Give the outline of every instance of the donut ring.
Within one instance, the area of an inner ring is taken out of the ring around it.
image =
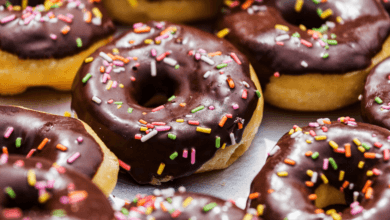
[[[0,0],[0,63],[0,75],[2,79],[0,83],[0,94],[14,94],[23,92],[29,86],[49,86],[61,90],[70,90],[73,79],[79,67],[86,57],[100,47],[106,44],[116,29],[102,5],[98,0],[60,0],[56,1],[46,0]]]
[[[390,55],[390,41],[388,37],[390,30],[390,23],[388,15],[380,3],[375,0],[361,0],[357,1],[335,0],[315,3],[310,0],[275,0],[265,1],[261,3],[248,0],[243,4],[227,9],[226,15],[222,17],[219,23],[219,28],[221,36],[227,33],[226,38],[247,54],[258,75],[264,89],[265,100],[269,103],[280,108],[303,111],[324,111],[337,109],[356,102],[364,87],[364,80],[372,67]]]
[[[388,201],[390,193],[389,185],[390,179],[387,173],[389,169],[389,152],[390,144],[388,140],[390,132],[383,128],[373,125],[357,122],[347,117],[341,117],[336,123],[321,119],[302,128],[296,126],[288,133],[283,136],[271,152],[266,164],[252,182],[251,187],[251,193],[258,193],[259,197],[248,200],[248,206],[263,211],[262,215],[263,219],[333,219],[326,215],[330,215],[335,219],[373,219],[373,215],[378,219],[387,219],[390,213],[387,207],[382,205],[384,201]],[[335,211],[325,210],[331,206]]]
[[[227,167],[246,151],[255,135],[261,120],[263,104],[261,90],[246,58],[227,41],[219,39],[212,35],[190,27],[168,23],[150,22],[122,35],[111,43],[92,54],[93,62],[85,64],[80,68],[73,85],[71,108],[76,112],[78,117],[90,125],[114,153],[123,161],[122,165],[137,182],[156,184],[198,172]]]
[[[106,195],[110,194],[116,185],[117,175],[119,168],[117,158],[107,148],[96,135],[88,125],[76,119],[53,115],[17,107],[9,106],[0,106],[0,144],[4,153],[13,155],[14,154],[26,156],[27,158],[34,157],[44,158],[58,165],[66,168],[75,170],[92,180]]]
[[[91,219],[114,220],[114,212],[108,200],[99,188],[91,182],[87,177],[76,172],[59,167],[42,158],[31,158],[27,159],[20,156],[9,156],[6,154],[2,154],[0,162],[0,187],[1,191],[0,196],[0,219],[29,219],[33,220],[44,219],[57,219],[61,217],[68,219]]]

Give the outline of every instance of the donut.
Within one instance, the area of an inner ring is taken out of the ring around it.
[[[357,122],[353,118],[342,117],[336,122],[331,122],[327,119],[320,119],[302,128],[295,126],[279,140],[271,152],[265,165],[254,179],[251,185],[251,193],[252,197],[248,200],[247,207],[255,208],[264,219],[360,219],[387,219],[390,213],[386,205],[390,198],[389,182],[390,178],[388,174],[389,166],[390,132],[386,129],[373,125]]]
[[[207,0],[199,0],[195,1],[191,0],[102,0],[110,16],[116,21],[127,24],[132,24],[138,22],[146,22],[152,20],[161,20],[173,22],[193,22],[193,21],[209,19],[215,16],[222,5],[222,0],[215,0],[211,1]]]
[[[115,28],[99,0],[0,0],[0,64],[0,76],[2,80],[0,84],[0,95],[10,95],[20,93],[30,86],[49,86],[61,90],[70,90],[73,79],[79,67],[86,57],[101,46],[105,45],[110,40]]]
[[[258,219],[252,214],[246,213],[235,205],[233,201],[227,201],[211,196],[203,194],[190,192],[186,192],[184,187],[180,187],[178,193],[172,188],[160,190],[156,189],[153,195],[143,195],[139,194],[131,201],[120,200],[115,198],[116,202],[114,209],[117,205],[118,212],[117,210],[115,214],[118,219],[126,219],[126,216],[132,218],[139,220],[144,220],[153,219],[157,220],[176,219],[184,219],[221,220],[230,219],[239,220],[246,219],[253,220]]]
[[[92,130],[89,126],[77,119],[53,115],[47,113],[39,112],[23,108],[11,106],[0,106],[0,145],[4,154],[21,155],[27,158],[33,157],[44,158],[59,167],[63,167],[67,169],[72,169],[84,175],[91,180],[108,196],[112,191],[116,184],[119,167],[117,158],[107,148]]]
[[[246,57],[225,40],[221,40],[210,34],[191,27],[169,23],[151,22],[146,24],[136,25],[135,29],[125,33],[91,55],[93,62],[83,64],[76,76],[72,88],[71,108],[79,118],[89,124],[103,141],[121,160],[121,165],[139,184],[159,184],[180,177],[187,176],[193,173],[225,168],[233,162],[246,151],[255,135],[262,118],[263,102],[260,85]]]
[[[386,0],[381,0],[382,4],[389,13],[390,11],[390,1]]]
[[[29,220],[48,219],[73,219],[71,220],[86,219],[114,220],[114,212],[108,200],[99,188],[95,185],[85,176],[77,172],[58,166],[43,158],[31,158],[27,159],[21,156],[2,154],[0,161],[0,186],[1,190],[0,197],[0,218],[5,220],[12,219]]]
[[[340,0],[319,1],[303,0],[280,0],[258,1],[247,0],[242,4],[233,3],[226,8],[225,13],[218,22],[218,35],[229,40],[247,55],[258,75],[264,89],[265,101],[280,108],[299,111],[325,111],[337,109],[349,105],[358,101],[358,96],[363,92],[364,80],[372,67],[390,55],[390,41],[388,37],[390,30],[390,21],[387,13],[379,2],[375,0],[360,0],[356,1]]]

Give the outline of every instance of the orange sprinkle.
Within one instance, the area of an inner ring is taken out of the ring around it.
[[[186,105],[186,103],[181,103],[179,104],[181,107],[185,107]]]
[[[351,157],[351,145],[350,144],[346,144],[344,145],[345,149],[345,153],[346,157],[349,157],[347,158]]]
[[[66,151],[67,149],[67,147],[66,147],[61,144],[57,144],[56,148],[62,151]]]
[[[362,193],[366,193],[368,189],[368,187],[369,189],[372,183],[372,181],[371,180],[367,180],[366,184],[365,185],[362,190]]]
[[[145,120],[141,119],[138,121],[143,124],[147,124],[147,122]]]
[[[44,139],[39,145],[37,148],[38,150],[42,150],[49,140],[48,138],[44,138]]]
[[[129,42],[130,44],[134,44],[136,42],[134,40],[130,40]]]
[[[331,122],[327,120],[323,120],[323,123],[326,124],[331,124]]]
[[[235,86],[234,82],[231,78],[227,78],[227,81],[229,85],[229,87],[233,89]]]
[[[366,152],[365,154],[364,152],[364,157],[367,159],[375,159],[376,157],[376,153],[372,153]]]
[[[342,186],[344,188],[345,188],[349,185],[349,181],[345,181]]]
[[[312,194],[308,196],[309,200],[316,200],[317,199],[317,195],[316,194]]]
[[[237,123],[238,125],[238,129],[242,129],[243,128],[243,124],[239,122]]]
[[[241,8],[244,10],[248,9],[252,4],[253,4],[254,0],[247,0],[246,2],[241,5]]]
[[[145,198],[143,198],[139,200],[138,199],[137,206],[143,206],[147,201],[147,199]]]
[[[161,210],[165,212],[168,212],[168,210],[163,204],[163,202],[161,202],[160,205]]]
[[[107,54],[111,59],[116,60],[115,56],[110,53],[107,53]]]
[[[227,121],[227,117],[225,116],[223,116],[219,123],[219,126],[222,127],[223,127],[226,121]]]
[[[65,35],[70,31],[70,27],[68,26],[66,26],[61,29],[61,33]]]
[[[222,52],[221,51],[216,51],[218,52],[208,53],[209,58],[210,57],[218,56],[222,55]]]
[[[160,36],[167,34],[167,33],[175,30],[177,28],[173,26],[171,26],[167,28],[160,33]]]
[[[294,166],[296,162],[293,160],[286,158],[284,161],[284,163],[288,164],[293,166],[293,164]]]
[[[316,209],[315,212],[317,214],[324,213],[324,210],[322,209]]]
[[[136,61],[138,60],[138,57],[133,57],[133,60]]]
[[[365,193],[365,198],[368,199],[370,199],[372,196],[373,192],[373,188],[371,187],[370,186],[367,190],[366,195]]]
[[[150,32],[151,28],[148,26],[144,27],[142,27],[134,29],[134,32],[137,33],[145,33]]]
[[[100,72],[103,73],[105,72],[105,67],[104,66],[100,66]]]
[[[313,187],[314,185],[314,183],[310,181],[306,181],[305,184],[307,187]]]
[[[269,189],[266,191],[270,194],[274,192],[274,190],[273,189]]]
[[[309,157],[312,156],[313,152],[312,154],[312,151],[307,151],[305,154],[305,156]]]
[[[5,154],[8,154],[8,150],[7,147],[3,146],[2,148],[2,152]]]
[[[253,193],[252,192],[249,196],[249,199],[253,199],[258,198],[260,194],[257,192]]]
[[[89,11],[86,12],[85,21],[87,23],[91,23],[92,17],[92,13]]]

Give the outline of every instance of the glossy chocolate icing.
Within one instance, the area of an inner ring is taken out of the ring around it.
[[[302,128],[303,133],[299,134],[299,128],[291,135],[287,133],[275,144],[281,148],[273,152],[262,169],[251,184],[251,191],[260,193],[259,197],[248,201],[247,207],[255,208],[260,204],[265,206],[262,218],[275,220],[286,219],[333,219],[323,214],[315,214],[316,207],[313,201],[308,200],[309,195],[314,193],[315,189],[324,182],[321,175],[325,175],[329,184],[337,189],[343,189],[348,208],[346,208],[339,213],[343,219],[388,219],[390,212],[386,205],[389,201],[389,165],[388,158],[382,157],[384,150],[388,152],[390,145],[388,138],[390,134],[388,130],[377,126],[363,123],[347,122],[344,117],[344,122],[335,122],[318,126],[314,124]],[[377,153],[376,159],[365,158],[364,153],[358,150],[355,138],[359,140],[363,146],[371,148],[364,152]],[[359,204],[355,208],[363,209],[363,212],[352,215],[350,205],[353,201],[353,194],[356,190],[359,196],[357,200]],[[371,197],[367,199],[362,191],[367,181],[371,179],[373,192]],[[307,169],[318,173],[318,178],[312,187],[305,186],[305,181],[311,181],[311,177],[307,173]],[[323,159],[333,158],[337,166],[336,170],[330,162],[326,171],[323,167]],[[345,144],[351,144],[351,158],[341,151],[345,148]],[[308,151],[319,153],[319,157],[314,159],[310,156],[304,156]],[[367,171],[375,169],[379,171],[381,175],[368,176]],[[330,145],[329,141],[334,141],[338,146],[339,152],[334,151]],[[287,177],[281,177],[276,174],[283,171],[289,172]],[[285,159],[295,160],[295,165],[285,164]],[[326,140],[315,140],[314,136],[326,136]],[[345,171],[345,175],[340,182],[340,170]],[[358,165],[360,161],[364,161],[364,166],[361,170]],[[349,181],[349,185],[344,185],[345,181]],[[305,132],[315,132],[309,135]],[[306,143],[310,139],[313,143]]]
[[[390,1],[386,0],[381,0],[382,4],[389,13],[390,11]]]
[[[249,63],[246,57],[225,40],[219,39],[212,35],[194,28],[180,25],[152,22],[147,24],[151,28],[150,32],[139,34],[129,31],[106,46],[101,48],[91,55],[94,59],[92,63],[83,64],[75,78],[72,88],[72,101],[71,108],[76,111],[78,117],[91,126],[107,146],[123,161],[131,166],[129,173],[139,183],[150,183],[153,178],[161,179],[165,177],[172,179],[192,174],[213,157],[216,151],[216,138],[220,136],[220,148],[225,142],[228,146],[232,144],[229,134],[233,133],[235,142],[240,142],[244,128],[239,130],[237,122],[242,122],[244,126],[248,123],[257,105],[258,99],[255,92],[256,88],[250,78]],[[102,73],[98,70],[106,63],[99,53],[111,53],[115,48],[119,49],[119,54],[124,57],[130,57],[131,61],[125,65],[124,72],[117,73],[113,72],[108,76],[120,86],[107,90],[107,84],[101,83]],[[157,57],[170,50],[169,58],[177,62],[180,67],[176,69],[163,61],[156,61],[157,73],[155,77],[151,77],[151,62],[156,59],[150,54],[152,49],[156,50]],[[161,126],[152,126],[152,122],[161,122],[170,127],[170,131],[160,131],[153,137],[145,142],[135,139],[135,134],[145,136],[145,132],[140,131],[140,127],[149,127],[149,133]],[[161,103],[161,110],[154,112],[154,107],[144,107],[143,103],[157,93],[164,94],[168,98],[173,94],[176,98],[171,101]],[[189,51],[194,50],[197,54],[200,48],[210,53],[220,51],[222,55],[209,58],[216,63],[211,65],[201,60],[196,60],[193,55],[189,55]],[[177,31],[173,34],[166,35],[167,39],[163,39],[159,45],[143,43],[147,39],[154,39],[167,27],[176,27]],[[228,118],[222,129],[218,124],[221,119],[228,114],[232,114],[232,118]],[[238,64],[229,57],[233,51],[237,56],[243,65]],[[197,127],[210,128],[211,134],[197,132]],[[218,70],[216,66],[229,59],[228,66]],[[234,89],[229,88],[227,81],[228,77],[232,79],[235,85]],[[90,72],[93,76],[84,84],[81,80]],[[156,174],[162,162],[165,166],[161,175]],[[103,101],[99,105],[91,100],[95,96]],[[191,110],[204,105],[202,110],[191,114]],[[243,89],[247,90],[247,99],[241,98]],[[198,121],[200,125],[190,125],[187,121]],[[212,71],[206,80],[203,76],[207,71]],[[177,135],[175,140],[168,138],[168,134]],[[182,157],[185,150],[189,153],[187,158]],[[176,152],[177,157],[173,160],[169,158]],[[233,110],[233,104],[238,104],[239,108]],[[194,148],[195,160],[191,163]],[[108,104],[116,101],[123,102],[118,104]],[[177,119],[184,119],[184,122],[176,122]],[[244,81],[248,84],[249,88],[244,85]],[[127,112],[130,107],[133,113]],[[122,89],[119,84],[124,84]],[[161,25],[160,29],[155,27]]]
[[[243,10],[241,5],[231,8],[227,7],[218,24],[218,30],[228,28],[231,32],[225,37],[243,51],[247,55],[254,67],[261,82],[265,84],[276,71],[281,74],[296,75],[308,73],[326,73],[341,74],[367,68],[371,63],[371,59],[382,49],[382,44],[390,32],[390,21],[386,12],[377,0],[359,0],[355,1],[345,0],[329,0],[324,3],[315,4],[313,0],[304,0],[303,6],[300,12],[295,11],[296,0],[265,0],[263,1],[255,1],[247,10]],[[328,35],[328,39],[336,40],[338,45],[329,45],[329,49],[326,49],[306,31],[300,29],[298,24],[303,24],[308,28],[319,28],[327,22],[333,22],[334,28],[329,28],[323,33]],[[318,9],[324,10],[331,9],[333,14],[325,19],[321,19],[317,13]],[[277,44],[276,38],[287,34],[290,39],[280,40],[283,46]],[[288,26],[288,32],[275,28],[276,24]],[[300,43],[301,39],[313,44],[310,48]],[[343,25],[336,21],[338,16],[342,17]],[[300,38],[291,36],[295,33],[299,33]],[[329,55],[326,59],[322,57],[325,53]],[[332,39],[331,35],[335,33],[336,37]],[[307,67],[301,62],[306,61]]]
[[[112,34],[115,30],[113,23],[108,16],[105,10],[100,2],[96,2],[92,3],[87,0],[76,0],[72,1],[66,0],[61,0],[62,5],[57,8],[50,9],[49,11],[37,12],[37,6],[32,14],[36,13],[35,17],[27,24],[19,24],[23,22],[22,15],[29,13],[27,10],[15,11],[9,11],[5,6],[5,0],[1,5],[3,12],[0,8],[0,20],[9,16],[16,15],[15,19],[6,23],[0,23],[0,50],[14,54],[23,59],[60,58],[74,55],[83,51],[96,42]],[[93,12],[98,8],[102,16],[101,25],[95,25],[93,19],[97,19]],[[54,21],[61,15],[69,18],[73,16],[71,23],[58,19],[55,23]],[[92,22],[88,23],[84,21],[84,17],[87,12],[92,14]],[[57,17],[46,21],[40,21],[42,19],[49,16],[52,12]],[[62,34],[62,29],[67,26],[71,28],[67,34]],[[35,6],[39,3],[43,4],[44,1],[33,1],[28,4]],[[80,38],[82,43],[81,47],[78,46],[77,39]],[[20,4],[21,1],[11,1],[14,5]],[[54,34],[56,37],[55,41],[50,36]],[[28,16],[23,20],[25,21],[29,19]],[[37,20],[40,16],[41,19]]]
[[[0,170],[0,219],[15,219],[20,220],[24,219],[35,220],[64,219],[74,220],[79,219],[110,220],[114,220],[114,212],[109,202],[105,196],[90,180],[76,172],[71,170],[67,170],[58,172],[52,165],[52,163],[42,158],[34,158],[26,159],[20,156],[9,156],[8,162],[4,163],[5,155],[1,155]],[[27,174],[32,171],[35,173],[36,184],[30,184],[27,179]],[[47,201],[41,203],[37,200],[43,193],[49,193],[50,197]],[[7,191],[8,187],[12,189],[15,195],[14,199]],[[14,217],[7,216],[13,209]],[[80,194],[87,197],[75,197]]]
[[[75,170],[85,175],[92,180],[103,161],[103,153],[99,145],[95,140],[85,129],[83,124],[77,119],[48,114],[11,106],[0,106],[0,146],[7,148],[9,154],[28,155],[32,148],[36,150],[31,156],[44,158],[63,167]],[[80,153],[80,155],[72,164],[66,161],[76,153]],[[40,151],[37,148],[46,137],[49,140]],[[66,151],[62,151],[56,148],[58,144],[68,147]],[[5,137],[7,130],[12,127],[14,129],[8,138]],[[16,142],[17,138],[21,138],[21,146],[16,148]],[[80,144],[76,139],[82,137],[82,141]]]
[[[361,104],[361,110],[362,116],[365,121],[369,123],[374,124],[390,129],[390,117],[389,113],[390,93],[390,81],[389,77],[390,73],[390,59],[388,58],[382,62],[377,65],[370,73],[367,77],[364,89],[364,92]],[[375,100],[377,97],[380,99],[379,103]]]

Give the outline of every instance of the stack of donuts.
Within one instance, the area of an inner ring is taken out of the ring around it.
[[[155,220],[164,219],[278,220],[313,219],[387,219],[390,213],[386,205],[390,200],[390,179],[388,175],[390,156],[390,18],[387,10],[390,2],[386,0],[220,0],[212,1],[156,0],[0,0],[0,188],[0,219],[17,219],[24,220],[47,219]],[[212,191],[209,182],[232,186],[228,194]],[[240,178],[244,173],[243,182],[233,182],[233,174]],[[231,200],[239,191],[245,199]],[[352,116],[334,117],[347,112],[352,112]],[[264,110],[266,126],[261,128]],[[247,164],[259,164],[249,171]],[[286,128],[286,134],[276,132]],[[50,87],[62,92],[43,88]]]

